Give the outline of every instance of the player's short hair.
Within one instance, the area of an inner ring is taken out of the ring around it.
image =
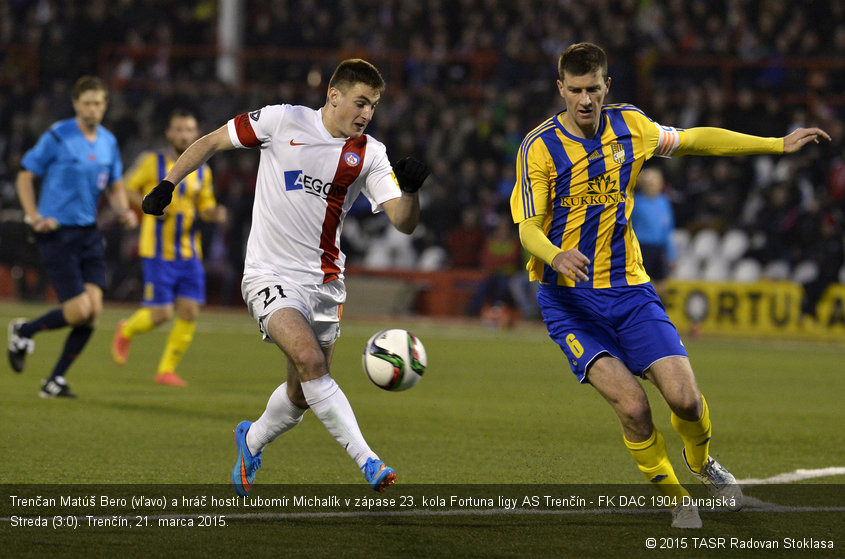
[[[169,126],[175,118],[193,118],[196,120],[198,120],[195,114],[191,111],[181,107],[177,107],[170,112],[167,122]]]
[[[76,81],[72,90],[72,98],[75,100],[79,99],[83,93],[90,90],[103,91],[108,97],[108,91],[103,81],[99,78],[95,76],[82,76]]]
[[[372,88],[380,93],[385,89],[386,84],[379,71],[375,66],[365,60],[356,58],[342,61],[335,70],[329,82],[329,88],[333,87],[343,92],[358,83],[362,83]]]
[[[581,76],[592,73],[598,70],[601,72],[602,78],[606,80],[608,76],[608,71],[607,56],[603,49],[594,44],[584,42],[574,44],[567,48],[560,56],[558,66],[560,80],[563,81],[565,72],[575,76]]]

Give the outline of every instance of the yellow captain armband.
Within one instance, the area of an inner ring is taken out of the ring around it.
[[[543,231],[542,227],[544,216],[538,215],[527,219],[519,223],[519,230],[520,240],[524,248],[535,257],[550,265],[556,256],[564,251],[561,248],[553,244],[547,237]]]

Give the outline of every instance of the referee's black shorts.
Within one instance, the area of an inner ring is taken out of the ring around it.
[[[84,283],[90,283],[105,289],[105,258],[102,234],[95,226],[63,226],[51,232],[36,235],[37,243],[44,268],[52,285],[61,303],[85,292]]]
[[[662,281],[669,276],[670,270],[667,251],[665,245],[657,245],[641,244],[641,250],[643,258],[643,265],[652,282]]]

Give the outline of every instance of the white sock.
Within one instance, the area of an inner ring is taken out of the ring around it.
[[[310,407],[335,439],[347,452],[361,469],[369,458],[379,459],[369,447],[360,431],[353,411],[346,396],[334,380],[329,375],[325,375],[320,378],[301,383],[305,398]]]
[[[287,394],[287,385],[283,382],[270,397],[265,410],[261,417],[252,424],[246,435],[246,441],[248,449],[254,455],[261,451],[265,446],[274,440],[280,435],[298,425],[302,419],[303,415],[307,410],[300,408],[291,402]]]

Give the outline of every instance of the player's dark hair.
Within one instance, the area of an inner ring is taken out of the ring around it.
[[[372,88],[380,93],[385,89],[385,82],[377,68],[367,61],[360,59],[348,59],[343,61],[338,65],[329,82],[329,88],[333,87],[344,92],[350,87],[358,83],[362,83]]]
[[[75,83],[72,92],[72,98],[75,100],[79,99],[82,94],[89,90],[102,91],[108,96],[108,91],[103,81],[99,78],[95,76],[81,76]]]
[[[192,112],[184,108],[175,108],[170,112],[168,119],[168,126],[176,118],[192,118],[197,119],[196,115]]]
[[[585,42],[573,44],[562,53],[559,59],[558,68],[560,80],[563,81],[564,77],[564,72],[574,76],[581,76],[592,73],[596,71],[600,71],[603,79],[607,80],[608,72],[607,57],[603,49],[594,44]]]

